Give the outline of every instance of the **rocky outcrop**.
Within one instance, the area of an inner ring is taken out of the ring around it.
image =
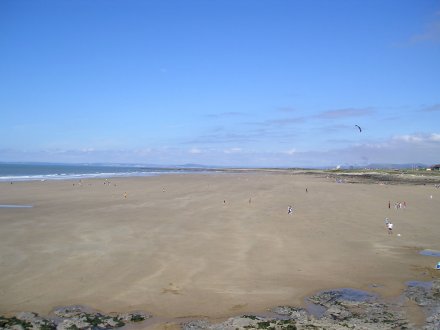
[[[95,330],[120,328],[130,323],[143,321],[151,317],[149,314],[139,311],[128,313],[112,315],[108,315],[100,313],[84,306],[76,305],[56,308],[53,312],[51,316],[43,317],[36,313],[28,312],[21,312],[12,317],[6,317],[0,316],[0,329],[4,329],[25,330],[30,329],[53,330],[71,330],[86,329]]]
[[[279,306],[270,310],[270,316],[246,315],[231,318],[221,323],[211,323],[206,319],[190,321],[181,325],[183,330],[225,330],[270,329],[274,330],[289,329],[327,329],[332,330],[347,329],[370,330],[407,329],[440,330],[440,278],[430,282],[409,282],[407,288],[399,299],[400,303],[388,303],[383,301],[377,296],[368,292],[351,289],[339,289],[320,292],[308,298],[306,308],[302,308],[287,306]],[[12,317],[0,316],[0,329],[9,329],[20,330],[35,329],[50,330],[54,329],[65,330],[88,329],[92,330],[111,329],[124,327],[134,322],[142,322],[152,316],[140,311],[130,313],[106,315],[80,305],[57,307],[48,317],[42,317],[35,313],[27,312],[19,313]],[[405,300],[411,300],[423,309],[426,315],[425,325],[417,327],[409,322],[403,306]]]
[[[253,315],[247,315],[231,318],[220,324],[210,324],[206,321],[193,321],[183,325],[183,330],[227,330],[268,329],[276,330],[287,329],[326,329],[333,330],[346,329],[369,330],[414,329],[420,329],[409,322],[405,313],[405,307],[383,302],[376,296],[364,291],[349,289],[340,289],[321,292],[308,298],[309,305],[307,309],[287,306],[280,306],[271,310],[277,315],[270,317],[265,317]],[[427,330],[440,329],[440,279],[432,282],[409,285],[407,290],[403,293],[403,298],[412,300],[424,309],[427,316],[425,325],[422,329]]]
[[[431,282],[410,282],[406,291],[405,292],[405,296],[423,308],[428,316],[426,319],[426,325],[422,328],[425,330],[436,330],[440,329],[440,278]]]

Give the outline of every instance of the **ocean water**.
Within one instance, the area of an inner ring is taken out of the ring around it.
[[[191,169],[168,168],[133,166],[105,165],[73,164],[53,164],[31,163],[0,163],[0,181],[21,181],[44,180],[63,180],[76,179],[99,178],[125,177],[134,176],[150,176],[171,173],[180,173],[191,172]]]

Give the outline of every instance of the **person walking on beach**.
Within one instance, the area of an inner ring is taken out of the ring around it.
[[[291,214],[292,212],[293,211],[291,206],[289,206],[288,209],[288,214]]]
[[[388,234],[391,235],[392,233],[393,225],[390,221],[387,225],[388,230]]]

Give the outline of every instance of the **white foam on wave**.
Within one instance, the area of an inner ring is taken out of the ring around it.
[[[116,172],[94,173],[79,173],[71,174],[67,173],[55,174],[33,175],[5,176],[0,176],[0,182],[28,181],[34,181],[57,180],[77,180],[82,179],[105,178],[125,177],[148,176],[154,176],[158,175],[176,173],[176,171],[140,171],[138,172]]]

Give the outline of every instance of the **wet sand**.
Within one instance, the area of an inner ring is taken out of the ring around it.
[[[155,177],[110,179],[110,185],[101,180],[60,181],[0,183],[0,205],[32,205],[32,208],[0,208],[0,315],[28,310],[44,314],[61,305],[82,304],[107,313],[144,310],[159,318],[198,317],[220,318],[247,313],[257,313],[278,305],[302,305],[305,297],[323,289],[347,287],[373,291],[386,298],[398,295],[409,280],[429,280],[440,273],[433,270],[438,258],[420,255],[419,251],[425,249],[440,250],[440,190],[428,185],[337,184],[334,180],[306,175],[293,175],[281,172],[166,175]],[[387,216],[394,224],[394,235],[388,235],[384,220]],[[397,210],[392,207],[396,201],[406,201],[407,208]],[[293,205],[293,214],[287,215],[288,205]]]

